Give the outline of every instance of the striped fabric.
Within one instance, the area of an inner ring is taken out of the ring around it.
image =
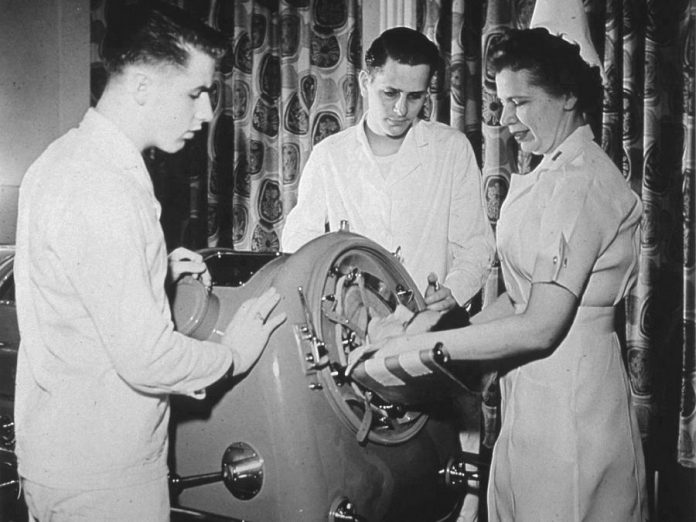
[[[359,363],[351,374],[354,381],[373,392],[386,401],[406,405],[416,405],[430,402],[467,391],[467,387],[446,368],[449,357],[442,344],[438,343],[433,348],[407,351],[399,354],[382,357],[377,356]]]

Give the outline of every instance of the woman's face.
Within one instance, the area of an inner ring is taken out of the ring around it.
[[[578,120],[575,114],[576,97],[571,95],[553,96],[543,88],[532,84],[530,74],[525,70],[514,71],[506,68],[496,75],[497,94],[503,106],[501,117],[501,124],[507,127],[524,152],[541,155],[551,152],[559,145],[578,127]]]

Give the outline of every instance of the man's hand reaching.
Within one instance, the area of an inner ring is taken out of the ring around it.
[[[439,284],[436,273],[430,273],[428,276],[428,285],[424,297],[428,310],[440,312],[446,312],[458,305],[450,289]]]
[[[244,302],[240,307],[229,324],[222,339],[222,343],[234,348],[234,357],[233,376],[245,373],[249,370],[260,356],[274,330],[286,320],[286,313],[281,313],[268,318],[280,300],[280,296],[274,288],[270,288],[257,298],[252,298]]]

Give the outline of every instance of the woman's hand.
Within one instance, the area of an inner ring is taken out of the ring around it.
[[[274,330],[286,320],[286,313],[280,313],[269,318],[270,314],[280,300],[280,296],[274,288],[269,288],[261,296],[247,300],[242,304],[227,327],[222,339],[222,343],[234,348],[234,357],[233,376],[245,373],[249,370],[260,356]]]

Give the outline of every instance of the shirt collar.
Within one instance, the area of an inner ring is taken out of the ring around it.
[[[140,150],[136,146],[112,121],[93,108],[89,108],[80,125],[80,129],[93,137],[93,145],[98,153],[117,168],[134,176],[137,182],[152,190],[152,182]]]
[[[579,151],[583,149],[587,143],[593,141],[594,135],[589,125],[582,125],[574,131],[555,149],[550,153],[544,155],[542,160],[535,170],[539,172],[551,169],[558,169],[562,165],[575,158]]]
[[[420,125],[421,120],[417,117],[407,132],[407,134],[401,146],[402,150],[404,146],[409,146],[412,139],[414,141],[416,146],[419,147],[427,145],[427,138],[423,131],[422,125]],[[368,111],[366,111],[361,118],[360,121],[356,127],[357,139],[365,149],[369,156],[373,155],[366,135],[365,128]]]

